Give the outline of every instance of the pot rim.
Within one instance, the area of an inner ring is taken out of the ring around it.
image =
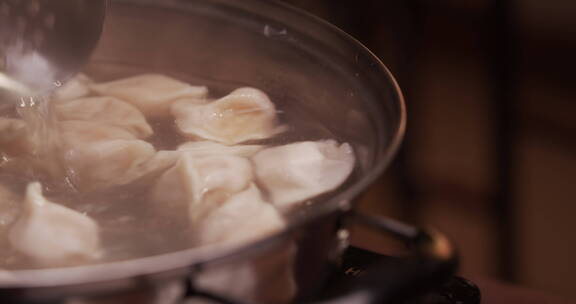
[[[278,10],[301,19],[336,37],[354,48],[356,52],[374,64],[375,73],[381,75],[382,81],[393,90],[393,99],[397,104],[398,123],[389,143],[370,171],[348,187],[327,200],[308,207],[306,214],[297,216],[286,229],[259,240],[238,246],[226,244],[193,248],[152,256],[121,261],[70,267],[23,270],[0,270],[0,288],[12,288],[51,287],[83,284],[126,279],[131,277],[154,274],[187,267],[198,267],[252,253],[274,245],[290,236],[294,231],[311,222],[332,214],[343,212],[351,208],[350,202],[362,192],[380,176],[398,151],[405,133],[406,123],[406,112],[404,98],[400,88],[392,74],[379,58],[357,40],[334,25],[307,12],[276,0],[268,1],[245,0],[241,1],[211,0],[210,2],[226,3],[240,9],[250,6],[265,6],[269,9]],[[130,0],[115,0],[123,3],[147,6],[154,5],[163,8],[173,8],[183,5],[182,1]],[[383,124],[379,119],[378,124]]]

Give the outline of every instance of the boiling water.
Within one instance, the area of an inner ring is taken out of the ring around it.
[[[2,116],[23,117],[29,126],[28,135],[41,139],[33,155],[26,157],[24,162],[20,162],[22,155],[14,156],[3,153],[0,165],[0,185],[19,195],[15,200],[20,199],[27,184],[32,181],[38,180],[43,183],[45,196],[53,201],[86,214],[98,222],[100,229],[100,234],[104,251],[103,259],[94,262],[104,262],[121,260],[175,251],[191,247],[190,230],[186,213],[180,217],[167,217],[159,215],[148,199],[147,192],[153,181],[140,181],[127,185],[89,192],[80,191],[75,188],[70,178],[71,173],[63,160],[56,123],[47,100],[35,100],[34,102],[24,103],[14,109],[4,109]],[[269,145],[282,144],[302,140],[313,140],[335,138],[335,136],[315,119],[302,112],[288,100],[277,98],[272,94],[270,97],[277,107],[280,123],[290,126],[287,131],[270,139],[254,143]],[[146,140],[154,145],[157,150],[173,150],[186,140],[177,132],[173,118],[147,120],[154,130],[154,135]],[[147,72],[146,70],[114,64],[94,64],[87,69],[86,73],[98,82],[106,81]],[[9,249],[6,238],[8,227],[2,226],[0,222],[0,267],[7,269],[37,268],[39,267],[23,256]],[[194,85],[207,85],[213,97],[218,97],[242,85],[167,73],[163,73]],[[6,204],[0,208],[8,208]]]

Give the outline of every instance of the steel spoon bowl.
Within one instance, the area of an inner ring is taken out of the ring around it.
[[[0,0],[0,89],[21,95],[25,93],[34,94],[48,92],[61,85],[78,72],[88,59],[98,42],[102,29],[107,4],[107,0]]]

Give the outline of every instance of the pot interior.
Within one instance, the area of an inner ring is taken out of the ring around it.
[[[397,149],[404,129],[404,107],[401,94],[393,78],[380,61],[355,40],[328,24],[304,13],[272,1],[199,0],[191,1],[140,1],[112,0],[101,41],[84,72],[99,82],[144,73],[160,73],[169,75],[195,85],[205,85],[216,98],[240,86],[252,86],[268,93],[281,112],[282,123],[299,126],[279,141],[318,140],[330,138],[349,143],[353,148],[358,161],[352,177],[336,191],[323,195],[290,216],[290,229],[257,244],[247,244],[244,249],[260,247],[283,238],[310,222],[344,208],[381,173]],[[209,261],[215,258],[237,254],[237,248],[188,248],[184,246],[176,249],[113,263],[57,269],[10,271],[0,274],[0,285],[7,287],[20,286],[53,286],[119,279],[136,275],[154,273]]]

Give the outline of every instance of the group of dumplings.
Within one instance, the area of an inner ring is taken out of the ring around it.
[[[62,143],[65,163],[69,167],[73,182],[79,191],[90,192],[128,184],[151,176],[147,204],[160,216],[186,216],[193,231],[193,245],[248,242],[283,229],[287,224],[281,212],[296,206],[301,202],[336,188],[346,180],[354,168],[354,154],[349,144],[339,144],[335,140],[305,141],[276,146],[243,143],[270,138],[286,130],[279,122],[275,105],[265,93],[255,88],[239,88],[220,98],[209,98],[207,88],[188,84],[164,75],[146,74],[104,83],[96,83],[82,74],[70,81],[53,95],[52,101]],[[41,183],[32,182],[28,186],[19,208],[19,213],[6,228],[12,248],[42,265],[57,265],[80,259],[93,260],[102,256],[99,227],[95,219],[43,197]],[[0,118],[0,152],[25,155],[33,144],[26,142],[26,124],[17,118]],[[149,123],[150,119],[170,119],[186,141],[172,150],[159,150],[145,139],[152,137],[155,131]],[[0,209],[4,203],[0,195]]]

